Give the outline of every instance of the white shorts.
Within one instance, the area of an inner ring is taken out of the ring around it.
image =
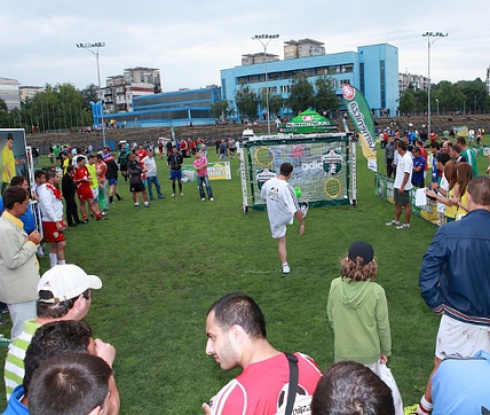
[[[274,239],[278,239],[284,237],[286,233],[286,229],[287,229],[285,224],[281,225],[271,226],[271,230],[272,236]]]
[[[458,354],[464,357],[470,357],[480,350],[484,350],[490,353],[490,327],[463,322],[454,319],[446,315],[442,315],[437,337],[435,354],[440,360],[452,354]]]

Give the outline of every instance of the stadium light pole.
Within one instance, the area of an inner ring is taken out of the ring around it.
[[[263,34],[259,35],[255,35],[252,39],[257,40],[262,44],[264,51],[265,69],[266,91],[266,101],[267,115],[268,135],[271,135],[270,123],[269,97],[268,75],[267,58],[267,47],[271,40],[279,38],[279,34]]]
[[[99,59],[99,51],[101,47],[105,47],[105,42],[97,42],[93,43],[78,43],[75,45],[79,48],[83,48],[92,54],[96,59],[97,67],[97,71],[98,85],[101,103],[102,103],[101,108],[102,136],[103,134],[103,146],[106,146],[105,126],[104,117],[104,103],[102,95],[101,86],[100,64]],[[95,51],[91,49],[97,49]]]
[[[427,87],[428,93],[428,135],[432,134],[431,133],[431,75],[430,71],[431,53],[430,55],[431,48],[434,42],[440,39],[448,36],[448,33],[434,32],[427,32],[421,35],[424,37],[427,37],[428,61],[428,89]]]

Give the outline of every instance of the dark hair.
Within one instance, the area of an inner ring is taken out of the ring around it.
[[[46,180],[48,181],[53,178],[56,177],[57,173],[56,170],[53,170],[51,169],[46,171]]]
[[[490,206],[490,178],[486,177],[479,177],[472,180],[468,185],[467,191],[471,196],[472,199],[475,204],[482,205]]]
[[[398,144],[398,148],[400,148],[404,151],[408,150],[407,149],[407,144],[403,141],[399,141]]]
[[[5,191],[3,196],[3,200],[5,209],[9,210],[13,209],[15,203],[23,204],[29,197],[29,195],[26,189],[16,186],[9,186]]]
[[[440,150],[440,144],[437,142],[432,142],[430,145],[430,147],[435,149]]]
[[[29,390],[32,377],[37,368],[47,359],[58,354],[75,353],[86,353],[92,333],[91,327],[86,322],[69,320],[65,321],[61,320],[45,324],[37,329],[26,352],[24,361],[25,373],[23,383],[25,393],[27,394]]]
[[[73,298],[69,299],[56,303],[49,303],[37,300],[37,316],[50,319],[60,318],[65,316],[73,307],[75,303],[81,295],[88,300],[90,297],[90,289],[88,289],[79,295]],[[52,292],[48,290],[40,290],[38,294],[40,300],[41,299],[48,300],[54,297]]]
[[[85,157],[83,156],[78,156],[76,160],[77,163],[79,163],[84,160],[85,160]]]
[[[46,176],[46,171],[45,171],[41,169],[42,170],[36,170],[34,174],[35,179],[38,179],[42,177],[42,176]]]
[[[293,169],[293,167],[291,163],[285,162],[280,167],[280,174],[287,176],[292,173]]]
[[[21,186],[27,179],[23,176],[21,176],[17,175],[12,178],[10,182],[10,186]]]
[[[395,409],[391,390],[372,370],[359,363],[348,361],[343,361],[335,364],[324,373],[317,386],[311,402],[311,415],[395,415]]]
[[[69,173],[73,170],[74,170],[75,166],[71,164],[69,165],[68,165],[66,170],[68,174]]]
[[[452,145],[452,150],[455,152],[459,154],[461,154],[462,150],[460,146],[458,145],[454,145],[453,147]]]
[[[451,159],[450,155],[448,153],[440,152],[436,155],[436,160],[444,165]]]
[[[463,146],[466,145],[466,139],[464,137],[460,136],[458,138],[457,136],[456,143],[458,144],[462,144]]]
[[[209,315],[214,310],[214,317],[222,329],[229,330],[232,326],[237,325],[241,326],[248,335],[253,338],[266,338],[266,328],[264,316],[260,308],[252,298],[242,293],[231,293],[221,298],[212,305],[207,314]]]
[[[95,408],[103,406],[109,390],[109,382],[113,372],[109,365],[99,357],[85,353],[81,354],[67,354],[53,357],[44,362],[36,372],[32,380],[32,387],[29,396],[29,414],[34,415],[51,415],[56,414],[87,415]]]

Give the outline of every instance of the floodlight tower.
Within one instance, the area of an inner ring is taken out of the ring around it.
[[[268,135],[271,135],[270,123],[269,97],[268,75],[267,58],[267,47],[271,40],[279,38],[279,34],[263,34],[259,35],[255,35],[252,39],[257,40],[262,44],[264,51],[265,70],[266,90],[266,99],[267,115]]]
[[[430,69],[431,57],[430,53],[431,47],[435,41],[448,36],[448,33],[434,32],[427,32],[421,35],[424,37],[427,37],[428,61],[428,136],[431,132],[431,76]]]
[[[99,59],[99,51],[101,47],[105,47],[105,42],[97,42],[93,43],[78,43],[75,45],[79,48],[83,48],[92,54],[96,58],[97,70],[98,85],[99,93],[99,98],[102,104],[101,109],[102,135],[103,133],[103,146],[106,146],[105,126],[104,117],[104,103],[102,95],[101,86],[100,64]],[[95,51],[91,49],[97,49]]]

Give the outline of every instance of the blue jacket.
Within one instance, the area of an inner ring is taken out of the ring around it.
[[[2,415],[29,415],[29,410],[25,405],[20,402],[24,394],[24,389],[22,385],[18,385],[14,390],[9,400],[8,405],[6,409]]]
[[[490,211],[479,209],[467,214],[461,221],[452,222],[440,227],[423,258],[422,268],[419,274],[419,285],[421,289],[421,295],[429,307],[436,313],[443,313],[457,320],[475,324],[490,326]]]

